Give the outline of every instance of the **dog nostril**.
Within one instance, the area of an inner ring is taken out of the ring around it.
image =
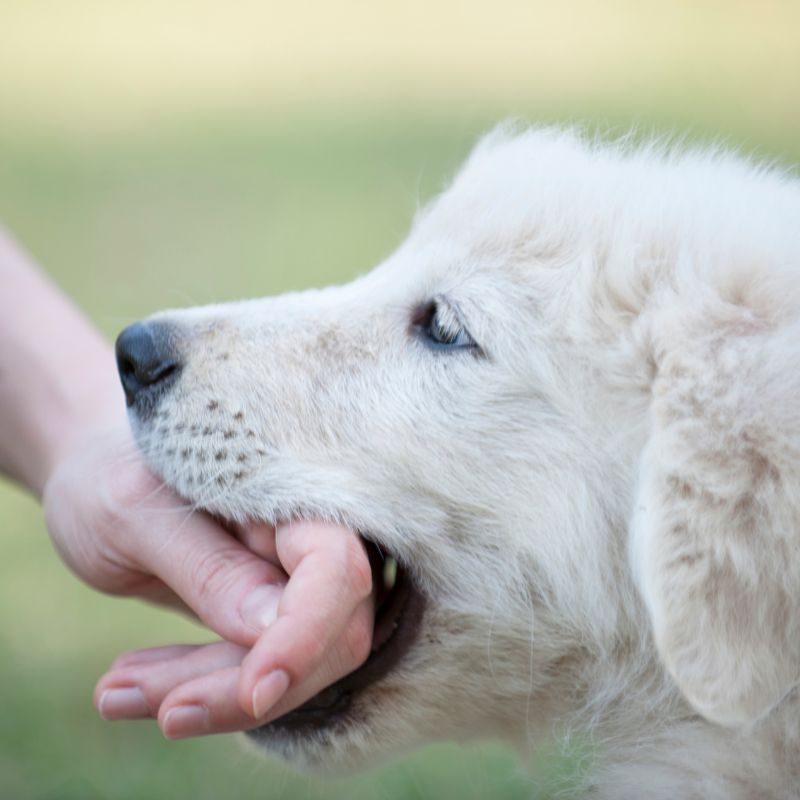
[[[138,397],[146,393],[152,400],[156,394],[155,389],[163,390],[171,383],[168,379],[179,371],[180,366],[168,326],[157,323],[137,323],[123,330],[116,341],[116,353],[118,370],[125,393],[128,406],[132,406]]]
[[[171,375],[177,370],[178,365],[173,362],[160,364],[147,373],[147,378],[151,384],[163,381]]]
[[[124,377],[133,375],[135,372],[135,368],[134,364],[128,357],[123,357],[118,360],[118,369],[122,377]]]

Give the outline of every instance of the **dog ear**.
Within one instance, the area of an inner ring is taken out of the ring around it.
[[[800,679],[800,325],[770,333],[733,326],[712,335],[673,328],[671,342],[654,356],[657,369],[651,404],[649,438],[643,453],[630,542],[630,555],[636,580],[649,612],[658,650],[670,674],[693,707],[708,719],[726,725],[744,724],[766,714]]]

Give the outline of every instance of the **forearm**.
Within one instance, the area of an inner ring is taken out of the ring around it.
[[[0,401],[0,470],[40,496],[48,476],[63,454],[78,441],[85,431],[107,419],[119,418],[124,412],[124,401],[117,381],[112,349],[77,309],[27,258],[0,229]]]

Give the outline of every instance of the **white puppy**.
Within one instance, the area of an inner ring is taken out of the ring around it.
[[[406,243],[375,271],[343,287],[157,315],[143,327],[165,369],[129,391],[136,433],[154,469],[185,497],[230,520],[323,517],[346,522],[398,562],[398,579],[377,615],[376,630],[386,641],[357,672],[254,736],[297,763],[326,768],[356,765],[435,739],[498,735],[530,747],[554,734],[580,733],[594,753],[584,793],[600,798],[800,798],[800,197],[797,179],[718,152],[677,152],[664,147],[595,143],[567,130],[499,131],[482,141],[448,190],[420,214]]]

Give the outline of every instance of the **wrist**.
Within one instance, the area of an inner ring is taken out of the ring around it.
[[[0,375],[0,452],[0,469],[41,498],[45,486],[57,466],[95,432],[104,428],[127,426],[124,397],[116,375],[115,362],[111,347],[87,324],[83,335],[72,335],[67,343],[62,343],[56,357],[50,352],[45,360],[38,351],[19,341],[13,349],[14,357],[7,374],[17,377],[13,381]]]
[[[107,343],[101,342],[102,346],[84,351],[88,368],[83,376],[83,382],[77,386],[61,386],[46,399],[49,411],[42,416],[49,421],[47,425],[38,434],[39,452],[30,487],[40,497],[47,482],[60,463],[82,447],[83,443],[102,430],[128,426],[124,397],[117,378],[113,353]]]

